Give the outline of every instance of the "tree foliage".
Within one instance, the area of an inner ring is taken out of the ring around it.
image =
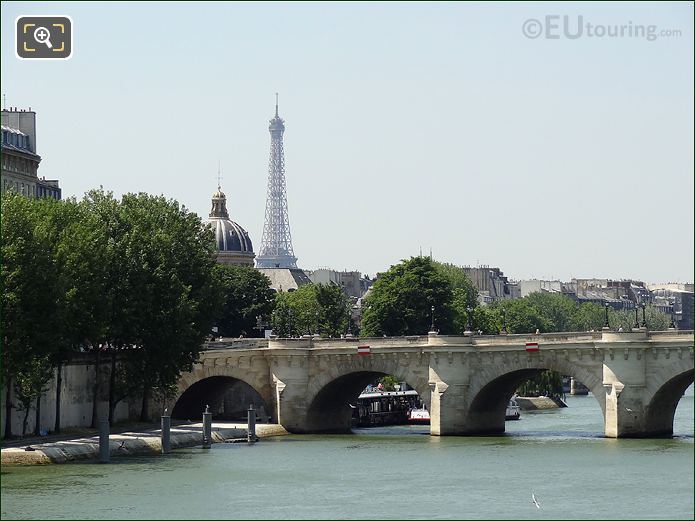
[[[126,252],[123,276],[127,293],[127,312],[133,328],[126,332],[133,337],[120,339],[113,344],[117,346],[132,344],[139,346],[129,353],[127,366],[142,384],[143,402],[142,418],[147,419],[147,398],[150,391],[162,391],[178,380],[181,372],[190,369],[197,358],[204,340],[210,334],[215,314],[221,303],[221,294],[214,278],[215,254],[212,232],[203,226],[199,217],[189,212],[174,201],[141,193],[124,195],[120,205],[121,221],[125,229],[121,239],[121,250]]]
[[[527,380],[518,388],[517,393],[521,396],[546,396],[558,398],[562,397],[563,393],[562,375],[555,371],[543,370],[538,375]]]
[[[275,304],[275,293],[270,287],[270,280],[261,272],[251,267],[227,265],[216,265],[215,274],[222,292],[224,301],[218,315],[217,323],[219,335],[228,337],[247,336],[256,336],[257,318],[266,319],[270,317]]]
[[[463,333],[468,327],[469,317],[472,325],[477,309],[483,309],[479,306],[478,299],[478,292],[470,279],[466,274],[463,268],[452,264],[433,261],[433,264],[439,273],[443,275],[450,283],[452,290],[453,297],[451,306],[453,315],[452,333]],[[482,322],[483,316],[478,314],[479,321]]]
[[[2,374],[6,395],[6,418],[11,418],[10,390],[14,389],[16,395],[26,412],[22,430],[26,431],[27,408],[41,393],[51,377],[52,362],[63,344],[63,337],[61,329],[58,290],[56,286],[55,244],[50,225],[44,217],[53,213],[55,201],[30,201],[15,193],[9,192],[2,197],[1,244],[3,261],[0,267],[0,280],[3,289],[2,308],[0,315],[2,331]],[[5,437],[11,436],[11,422],[6,420]]]
[[[336,284],[306,284],[291,292],[283,292],[276,295],[275,309],[272,314],[272,324],[274,333],[279,336],[287,337],[306,334],[319,334],[325,337],[337,337],[347,332],[350,309],[350,301]]]
[[[105,347],[111,353],[110,416],[119,400],[127,394],[142,393],[144,417],[150,392],[168,392],[184,370],[189,369],[197,357],[203,341],[209,333],[222,299],[214,276],[215,248],[212,231],[202,226],[201,219],[173,201],[145,194],[126,194],[120,201],[101,189],[88,192],[83,200],[28,199],[8,191],[2,198],[2,263],[0,273],[3,290],[1,321],[3,346],[2,375],[6,391],[12,388],[23,407],[39,395],[53,374],[55,366],[67,360],[73,351],[91,349],[100,354]],[[11,403],[8,391],[5,411],[10,412]],[[6,422],[6,435],[11,435],[10,422]]]
[[[389,336],[425,334],[430,328],[432,320],[432,307],[434,307],[434,316],[435,326],[443,334],[452,334],[454,330],[454,314],[453,305],[454,295],[451,281],[436,268],[434,262],[427,257],[414,257],[393,266],[376,280],[363,308],[362,336]]]

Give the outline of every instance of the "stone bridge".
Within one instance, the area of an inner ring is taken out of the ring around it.
[[[686,388],[693,383],[693,331],[675,331],[653,332],[637,330],[630,332],[553,333],[536,335],[448,336],[436,335],[379,338],[234,340],[209,343],[191,372],[182,375],[176,397],[168,403],[175,417],[199,416],[203,404],[213,402],[232,386],[243,387],[263,403],[273,419],[293,433],[344,432],[350,429],[351,407],[366,385],[382,375],[392,375],[414,387],[431,411],[431,435],[470,435],[503,433],[505,426],[505,407],[516,388],[526,379],[546,369],[572,376],[589,387],[603,413],[606,437],[655,437],[672,435],[675,409]],[[357,346],[370,345],[370,355],[358,355]],[[538,352],[527,351],[526,343],[539,343]]]

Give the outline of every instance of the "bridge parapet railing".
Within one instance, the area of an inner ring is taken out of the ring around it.
[[[268,339],[244,339],[222,338],[222,339],[206,342],[203,347],[204,350],[235,349],[251,349],[268,348]]]
[[[310,338],[272,338],[267,346],[271,348],[329,349],[354,348],[359,345],[367,345],[374,349],[384,348],[425,347],[472,347],[515,346],[524,345],[529,342],[538,342],[543,344],[588,343],[602,340],[602,331],[595,332],[572,332],[533,334],[485,335],[462,336],[458,335],[421,335],[390,337],[354,337],[335,339],[314,337]]]
[[[393,347],[416,346],[427,346],[427,336],[401,336],[399,337],[368,337],[326,338],[314,337],[310,338],[306,337],[300,338],[274,338],[270,339],[268,346],[272,348],[305,349],[334,349],[347,348],[354,349],[360,345],[368,345],[372,347]]]
[[[694,337],[694,330],[677,330],[673,330],[661,331],[648,331],[648,336],[651,338],[655,338],[662,339],[668,337],[680,338],[685,337]]]
[[[450,345],[459,345],[465,342],[461,342],[461,338],[470,339],[467,342],[476,347],[497,346],[524,345],[528,343],[536,342],[540,344],[555,344],[585,342],[591,342],[601,339],[602,333],[593,331],[595,332],[572,332],[529,334],[486,335],[474,335],[469,337],[451,336],[446,335],[434,337],[432,339],[431,345],[437,345],[441,346]]]

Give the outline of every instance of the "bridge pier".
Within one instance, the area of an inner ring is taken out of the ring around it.
[[[605,397],[604,436],[612,438],[635,437],[641,437],[645,435],[645,414],[644,393],[646,386],[646,357],[637,355],[636,351],[623,350],[622,354],[611,348],[604,357],[602,369]],[[610,334],[610,340],[623,340],[616,334]]]
[[[464,434],[466,429],[465,418],[469,403],[469,364],[461,363],[464,359],[460,353],[457,357],[448,354],[444,357],[431,353],[429,365],[430,411],[430,434],[436,436],[457,435]]]
[[[297,433],[307,433],[311,431],[306,423],[307,415],[307,406],[305,398],[306,394],[306,378],[289,378],[289,375],[273,373],[273,378],[275,397],[277,423],[283,426],[288,432]]]

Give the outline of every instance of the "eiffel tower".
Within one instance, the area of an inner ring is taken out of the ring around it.
[[[259,255],[256,258],[256,268],[297,268],[297,259],[294,255],[292,244],[288,214],[284,161],[283,134],[285,129],[284,120],[279,117],[278,110],[278,96],[276,92],[275,117],[270,120],[269,130],[271,137],[265,219]]]

